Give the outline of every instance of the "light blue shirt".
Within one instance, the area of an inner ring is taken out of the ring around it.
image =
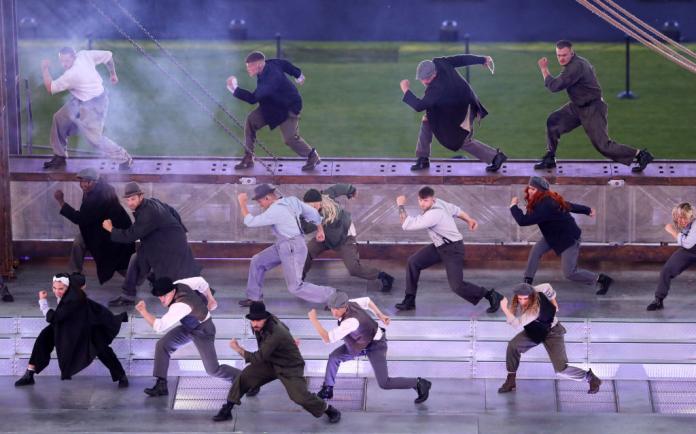
[[[696,225],[692,222],[685,228],[681,232],[678,236],[677,240],[677,244],[685,249],[690,249],[696,245]]]
[[[299,217],[301,216],[306,220],[317,225],[321,224],[322,220],[318,211],[295,197],[291,196],[280,198],[261,214],[254,216],[248,213],[244,218],[244,224],[248,227],[255,227],[272,226],[274,234],[280,239],[296,237],[302,233],[300,227]]]

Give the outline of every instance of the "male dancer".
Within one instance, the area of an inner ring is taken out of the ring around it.
[[[368,312],[372,312],[387,327],[391,319],[382,312],[369,297],[350,299],[346,293],[338,291],[331,296],[327,304],[334,318],[338,319],[338,326],[327,332],[318,320],[316,310],[312,309],[308,314],[309,319],[324,343],[335,343],[342,339],[344,344],[332,351],[327,362],[324,382],[322,388],[316,395],[323,399],[333,399],[333,389],[337,372],[342,362],[352,360],[362,355],[367,356],[375,374],[379,387],[383,389],[415,389],[418,395],[414,402],[421,403],[427,400],[431,386],[431,382],[422,378],[389,377],[386,355],[388,349],[385,329],[380,327]]]
[[[245,317],[251,321],[251,326],[258,344],[258,350],[254,352],[249,351],[240,346],[235,338],[230,341],[230,347],[240,355],[248,365],[242,370],[240,375],[236,378],[228,394],[227,401],[212,419],[217,422],[232,419],[232,410],[234,405],[240,405],[240,398],[252,388],[258,388],[276,379],[282,382],[291,400],[301,406],[315,417],[319,419],[325,413],[328,417],[330,423],[338,423],[342,413],[312,393],[308,391],[304,371],[305,362],[298,348],[297,343],[291,334],[287,326],[276,317],[267,311],[263,302],[253,302],[250,306],[250,311]]]
[[[77,52],[71,47],[62,47],[59,52],[59,61],[66,72],[54,81],[49,71],[50,60],[43,60],[41,66],[44,86],[51,95],[67,90],[72,94],[71,99],[54,114],[51,128],[50,141],[54,154],[53,158],[44,164],[45,169],[66,167],[68,137],[80,133],[89,144],[120,164],[119,170],[129,170],[133,160],[127,151],[102,134],[109,100],[102,83],[102,79],[95,66],[105,63],[110,75],[110,79],[113,84],[118,83],[112,52],[99,50],[84,50]]]
[[[608,134],[607,106],[602,97],[602,91],[592,65],[585,59],[575,54],[572,43],[566,40],[561,40],[556,43],[556,56],[563,70],[556,78],[550,74],[547,57],[539,58],[538,65],[544,80],[544,86],[552,92],[566,91],[570,99],[564,106],[551,113],[547,119],[547,152],[539,163],[535,164],[534,169],[547,169],[556,167],[555,155],[560,137],[581,125],[593,145],[600,153],[611,160],[629,166],[634,160],[638,165],[632,168],[632,172],[642,172],[654,157],[647,149],[639,150],[612,140]]]
[[[266,271],[281,265],[288,291],[299,298],[315,303],[325,303],[329,296],[335,292],[334,288],[316,285],[302,280],[302,271],[307,254],[307,249],[301,228],[300,216],[317,226],[317,239],[325,239],[321,216],[316,210],[293,196],[282,197],[277,193],[275,188],[267,184],[261,184],[255,188],[253,198],[265,211],[255,216],[250,214],[247,206],[248,198],[247,193],[239,193],[238,200],[244,223],[247,227],[258,227],[271,226],[277,240],[273,245],[254,255],[251,260],[246,291],[247,299],[240,301],[240,306],[248,307],[255,301],[261,301],[263,297],[262,288]]]
[[[474,124],[484,118],[488,113],[467,81],[457,72],[455,68],[478,64],[485,65],[492,69],[494,60],[489,56],[459,55],[448,57],[442,57],[421,61],[417,68],[416,77],[425,87],[425,95],[421,100],[411,92],[409,80],[402,80],[399,84],[404,95],[403,101],[418,112],[427,111],[422,121],[416,151],[417,160],[410,170],[428,169],[433,133],[443,146],[453,151],[462,149],[489,164],[485,171],[496,172],[508,158],[505,154],[473,138],[474,132]]]
[[[258,51],[254,51],[247,56],[245,62],[249,77],[257,77],[257,86],[253,93],[238,86],[238,79],[234,76],[230,76],[227,80],[227,88],[237,98],[251,104],[260,104],[257,108],[250,112],[246,119],[245,130],[245,153],[241,162],[236,165],[234,169],[245,169],[253,166],[254,149],[257,131],[267,125],[272,129],[279,127],[285,144],[300,156],[307,158],[306,164],[302,167],[303,171],[313,170],[321,161],[316,149],[309,146],[305,140],[299,135],[299,121],[302,108],[302,99],[296,87],[291,83],[286,74],[295,77],[296,84],[303,85],[305,77],[300,69],[285,59],[266,59],[264,54]]]
[[[420,271],[442,262],[444,265],[451,290],[464,299],[475,305],[484,297],[491,304],[486,313],[493,313],[498,310],[503,296],[493,289],[488,290],[482,287],[463,280],[463,269],[464,251],[463,238],[456,225],[454,216],[466,222],[470,230],[476,230],[478,223],[466,213],[457,206],[436,198],[434,190],[427,186],[418,190],[419,206],[422,211],[421,215],[414,217],[409,216],[405,208],[406,196],[399,196],[396,200],[403,231],[426,229],[433,243],[423,248],[408,258],[406,282],[406,294],[404,300],[394,306],[400,310],[413,310],[416,306],[415,301]]]

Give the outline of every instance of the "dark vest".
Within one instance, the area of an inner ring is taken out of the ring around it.
[[[537,293],[539,300],[539,315],[535,320],[524,326],[525,333],[532,341],[538,344],[544,341],[550,331],[556,312],[556,308],[543,293]]]
[[[188,305],[192,309],[191,313],[180,320],[181,324],[186,328],[190,330],[194,330],[205,320],[208,315],[207,302],[204,296],[199,292],[191,289],[191,288],[184,284],[178,283],[180,284],[176,284],[176,291],[172,303],[183,303]]]
[[[370,316],[368,312],[355,303],[349,302],[347,306],[347,310],[342,319],[338,321],[339,326],[344,321],[350,318],[355,318],[360,323],[357,329],[344,337],[345,344],[351,355],[356,356],[368,346],[373,340],[376,334],[378,327],[377,322]]]

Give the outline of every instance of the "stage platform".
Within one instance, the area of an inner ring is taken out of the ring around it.
[[[273,240],[269,231],[245,228],[241,222],[236,197],[239,192],[252,192],[255,184],[269,182],[276,184],[284,195],[302,196],[308,188],[322,188],[337,182],[353,183],[359,192],[355,199],[340,199],[341,204],[350,212],[357,229],[361,255],[366,258],[402,259],[428,241],[426,232],[405,232],[401,230],[394,199],[404,193],[408,199],[407,209],[413,214],[418,213],[416,192],[423,185],[432,185],[439,197],[460,205],[481,223],[476,233],[464,229],[467,261],[525,260],[530,245],[540,237],[536,226],[519,228],[511,217],[508,208],[512,195],[520,197],[530,175],[545,175],[557,190],[569,200],[590,206],[598,210],[595,218],[579,215],[575,217],[583,231],[582,260],[597,262],[664,262],[674,249],[667,244],[673,242],[663,228],[671,219],[671,208],[680,201],[696,201],[696,164],[692,161],[656,161],[642,174],[632,174],[629,167],[601,161],[561,161],[555,170],[533,171],[533,161],[509,161],[495,174],[487,174],[483,163],[464,160],[433,160],[429,171],[410,172],[411,159],[325,159],[314,172],[301,172],[301,159],[264,160],[270,171],[258,164],[253,169],[234,171],[235,159],[177,158],[137,158],[131,171],[119,172],[115,164],[102,159],[82,158],[69,159],[67,170],[45,171],[41,167],[45,157],[12,157],[10,162],[13,233],[16,256],[65,256],[77,228],[59,215],[52,192],[62,188],[68,203],[78,206],[82,194],[75,180],[75,173],[85,167],[95,167],[121,192],[126,181],[137,180],[148,196],[154,196],[177,208],[189,230],[189,239],[198,258],[249,258]],[[260,212],[252,202],[251,213]]]
[[[605,380],[600,395],[586,395],[586,384],[556,379],[542,346],[524,354],[516,393],[503,396],[496,392],[505,375],[504,361],[506,342],[514,333],[499,314],[485,314],[486,302],[473,307],[449,291],[442,268],[423,271],[416,311],[398,312],[392,306],[403,298],[404,261],[370,261],[397,278],[392,293],[384,294],[362,280],[350,277],[339,260],[318,261],[307,279],[316,283],[333,285],[355,297],[368,295],[394,319],[388,330],[390,375],[433,378],[431,397],[424,405],[413,405],[414,391],[380,391],[365,358],[342,365],[334,405],[345,413],[339,425],[331,426],[306,414],[289,401],[278,382],[266,386],[256,398],[245,399],[234,422],[215,426],[209,419],[224,398],[228,384],[206,377],[193,347],[184,347],[174,356],[170,369],[170,398],[148,399],[141,390],[151,385],[152,359],[156,337],[134,311],[113,346],[131,377],[131,388],[118,391],[99,362],[95,363],[69,382],[59,382],[56,363],[52,363],[32,388],[15,389],[11,384],[25,368],[33,340],[44,325],[36,301],[36,290],[47,288],[51,274],[65,267],[66,259],[34,260],[21,264],[17,279],[9,283],[17,302],[0,304],[0,417],[8,413],[19,420],[11,430],[86,432],[170,431],[175,432],[241,431],[246,432],[376,432],[567,433],[590,432],[615,433],[689,432],[694,419],[683,415],[696,413],[696,321],[693,317],[696,301],[692,296],[696,273],[688,271],[675,281],[664,311],[647,313],[644,308],[651,299],[659,269],[653,265],[603,269],[617,280],[607,296],[595,296],[593,288],[575,285],[560,278],[560,270],[547,263],[539,272],[537,282],[550,281],[558,292],[561,320],[567,329],[567,350],[571,364],[591,368]],[[226,344],[234,336],[250,349],[256,346],[244,316],[246,310],[237,306],[246,281],[248,260],[203,260],[204,275],[215,289],[220,308],[213,314],[218,332],[216,346],[221,360],[242,368],[242,362]],[[289,325],[300,344],[312,390],[318,390],[327,356],[334,346],[322,344],[305,315],[309,309],[317,308],[326,327],[334,323],[322,308],[295,298],[285,290],[280,270],[270,271],[265,292],[267,307]],[[506,269],[488,268],[466,269],[465,278],[510,294],[509,288],[519,281],[523,264],[509,263]],[[120,276],[99,288],[91,260],[86,263],[89,296],[103,303],[119,291]],[[164,312],[145,284],[138,293],[158,315]]]

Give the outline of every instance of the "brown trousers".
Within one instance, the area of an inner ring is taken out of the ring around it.
[[[361,264],[356,241],[354,236],[349,236],[344,244],[334,249],[342,259],[351,276],[369,280],[374,280],[378,278],[379,273],[378,269]],[[323,252],[329,249],[324,242],[320,242],[313,238],[307,243],[307,248],[308,252],[303,271],[303,281],[311,267],[313,260]]]
[[[290,111],[286,120],[278,126],[283,137],[284,143],[300,156],[307,157],[311,152],[312,148],[299,134],[299,123],[300,115]],[[264,119],[259,106],[249,113],[246,119],[245,130],[245,145],[247,150],[253,153],[255,148],[256,132],[268,124]]]

